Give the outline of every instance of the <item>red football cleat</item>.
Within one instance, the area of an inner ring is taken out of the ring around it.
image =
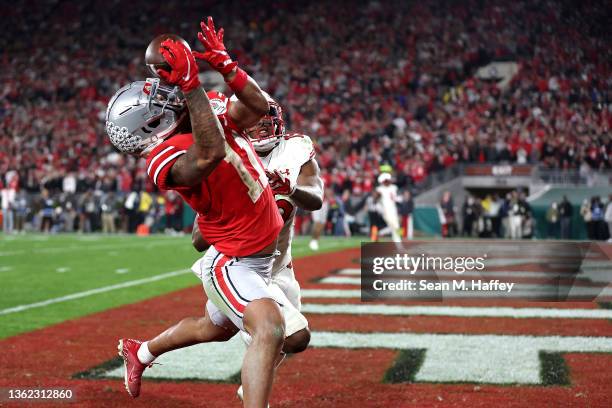
[[[138,350],[142,343],[141,341],[130,339],[120,339],[118,346],[119,355],[124,359],[124,381],[127,392],[134,398],[138,397],[140,393],[141,381],[142,374],[147,366],[139,361],[137,354]]]

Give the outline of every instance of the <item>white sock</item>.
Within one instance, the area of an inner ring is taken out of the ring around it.
[[[141,363],[146,365],[150,364],[154,361],[156,357],[150,353],[150,352],[148,348],[148,342],[143,342],[137,352],[137,356],[139,360]]]

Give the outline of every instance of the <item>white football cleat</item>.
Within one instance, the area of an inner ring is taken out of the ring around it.
[[[237,395],[240,400],[243,401],[243,388],[241,384],[237,390]]]
[[[313,239],[314,240],[311,240],[309,244],[309,248],[313,251],[317,251],[319,250],[319,246],[318,241]]]

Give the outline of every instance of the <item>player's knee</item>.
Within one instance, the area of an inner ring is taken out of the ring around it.
[[[285,330],[284,323],[280,309],[276,303],[270,299],[260,299],[250,303],[245,314],[245,318],[248,317],[248,325],[246,320],[244,326],[248,326],[248,330],[255,342],[262,342],[271,345],[281,346],[284,341],[284,336]]]
[[[271,320],[267,320],[260,323],[255,330],[253,336],[253,342],[259,342],[280,347],[282,347],[284,340],[284,326],[281,321],[279,322]]]
[[[311,338],[311,334],[309,328],[305,328],[298,331],[285,339],[283,350],[286,353],[299,353],[305,350],[308,346]]]

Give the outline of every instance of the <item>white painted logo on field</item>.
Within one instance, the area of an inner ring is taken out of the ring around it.
[[[495,335],[431,334],[393,333],[350,333],[320,332],[312,337],[311,345],[315,347],[372,348],[407,349],[426,349],[424,362],[415,376],[416,382],[456,382],[506,384],[541,384],[539,351],[556,352],[612,352],[612,338],[606,337],[515,336]]]
[[[311,347],[324,348],[353,348],[426,349],[425,358],[415,377],[416,382],[456,382],[502,384],[540,384],[541,363],[539,357],[539,351],[556,352],[612,352],[612,338],[606,337],[519,336],[491,335],[384,333],[316,332],[312,334]],[[156,361],[163,363],[145,371],[145,377],[175,379],[199,379],[217,381],[225,381],[239,372],[244,354],[244,346],[237,336],[225,343],[212,343],[195,346],[165,354]],[[123,376],[123,367],[106,372],[103,376],[119,378]]]

